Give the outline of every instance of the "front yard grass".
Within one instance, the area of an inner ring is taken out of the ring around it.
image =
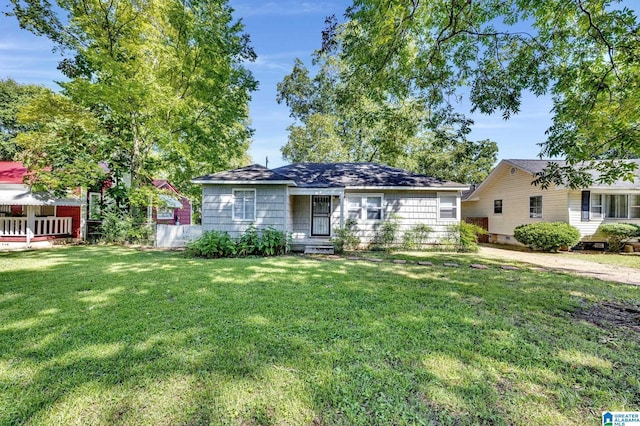
[[[632,254],[597,252],[580,252],[578,251],[570,253],[572,257],[608,265],[619,266],[640,269],[640,254]]]
[[[53,250],[0,254],[0,424],[226,424],[233,425],[546,424],[599,424],[602,410],[640,410],[640,323],[637,318],[611,323],[590,320],[602,305],[637,309],[640,304],[640,288],[562,274],[529,270],[508,271],[473,256],[427,254],[411,260],[432,261],[434,266],[295,257],[204,260],[183,258],[179,253],[144,251],[115,247],[76,247]],[[469,268],[471,262],[491,266],[486,271]],[[459,268],[442,266],[443,262],[458,262]]]

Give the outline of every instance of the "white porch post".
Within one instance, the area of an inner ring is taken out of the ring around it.
[[[34,236],[35,222],[35,206],[28,205],[26,208],[27,215],[26,230],[26,244],[29,249],[31,240]]]
[[[341,192],[340,195],[340,229],[343,229],[344,227],[344,192]]]

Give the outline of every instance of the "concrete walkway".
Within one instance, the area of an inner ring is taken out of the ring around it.
[[[490,247],[481,247],[479,254],[485,257],[493,259],[504,259],[537,265],[550,270],[569,273],[591,277],[603,280],[635,285],[640,285],[640,269],[611,265],[602,264],[572,257],[571,253],[564,252],[556,253],[538,253],[501,249]],[[640,256],[638,260],[640,263]]]

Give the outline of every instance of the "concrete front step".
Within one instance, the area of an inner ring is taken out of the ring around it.
[[[304,250],[304,254],[334,254],[334,246],[332,245],[306,245]]]

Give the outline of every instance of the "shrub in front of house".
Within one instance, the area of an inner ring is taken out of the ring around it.
[[[580,239],[580,234],[577,228],[565,222],[541,222],[537,223],[517,226],[514,231],[514,238],[519,242],[534,250],[551,251],[557,251],[562,247],[571,247],[577,244]]]
[[[478,225],[468,223],[463,221],[459,223],[450,225],[448,228],[448,239],[453,245],[458,252],[478,252],[478,237],[488,232]]]
[[[188,254],[195,257],[213,258],[230,257],[236,255],[236,242],[231,238],[227,232],[217,231],[213,230],[204,232],[201,237],[189,244],[187,250]]]
[[[607,237],[608,247],[609,245],[609,251],[615,252],[619,252],[623,249],[626,242],[635,237],[640,236],[640,225],[624,223],[610,223],[608,224],[601,224],[598,228],[597,232],[602,234]]]
[[[361,242],[360,238],[357,235],[357,221],[353,219],[347,219],[343,227],[334,229],[334,235],[330,240],[334,245],[335,252],[341,255],[345,251],[350,251],[355,250],[360,246]]]
[[[403,240],[402,245],[403,249],[412,250],[418,250],[423,248],[428,242],[430,233],[434,230],[426,224],[417,224],[413,226],[403,234]]]
[[[272,256],[285,254],[289,251],[290,243],[289,236],[284,232],[271,227],[264,228],[258,231],[256,227],[252,225],[237,239],[232,239],[227,232],[217,231],[213,230],[204,232],[201,237],[189,244],[187,250],[188,254],[195,257],[213,258],[230,257],[243,257],[255,255],[260,256]]]

